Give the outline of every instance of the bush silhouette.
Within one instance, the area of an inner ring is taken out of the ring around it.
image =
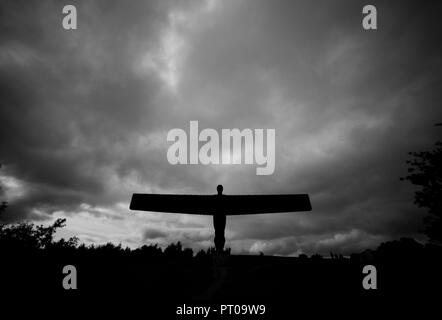
[[[66,219],[58,219],[51,225],[46,227],[42,225],[36,225],[28,222],[24,222],[15,224],[4,224],[0,225],[0,245],[3,250],[12,249],[16,250],[25,249],[31,250],[46,249],[52,247],[75,248],[78,243],[78,238],[74,237],[70,238],[67,240],[62,239],[58,241],[53,240],[56,230],[65,226]]]
[[[409,152],[413,159],[405,161],[409,166],[408,171],[409,175],[400,179],[409,181],[413,184],[420,187],[420,190],[416,191],[414,201],[417,206],[423,208],[427,208],[429,215],[425,219],[426,228],[425,232],[431,241],[438,244],[442,243],[442,141],[438,141],[435,145],[434,149],[430,151],[416,152]],[[442,124],[436,124],[440,127]]]

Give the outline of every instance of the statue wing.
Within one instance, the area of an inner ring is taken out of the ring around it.
[[[308,194],[258,195],[224,195],[220,196],[214,195],[185,195],[163,194],[133,194],[130,206],[131,210],[192,214],[205,215],[213,215],[215,212],[220,211],[227,215],[257,214],[287,212],[311,211],[312,208]]]

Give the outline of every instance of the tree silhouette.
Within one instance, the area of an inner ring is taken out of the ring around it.
[[[0,247],[4,249],[48,249],[53,245],[76,246],[79,238],[73,237],[67,240],[63,239],[61,243],[54,241],[54,236],[57,230],[65,226],[66,219],[59,218],[51,225],[47,226],[41,225],[37,225],[27,222],[23,222],[15,224],[4,225],[0,225]]]
[[[434,150],[419,152],[408,152],[414,158],[405,162],[409,165],[408,172],[409,174],[400,180],[408,180],[413,184],[421,187],[421,189],[415,192],[414,202],[418,207],[427,208],[429,214],[425,219],[425,231],[431,242],[438,243],[442,243],[442,141],[436,141]],[[442,124],[436,124],[436,126],[442,126]]]

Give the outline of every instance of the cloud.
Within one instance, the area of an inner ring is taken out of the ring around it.
[[[89,242],[115,241],[134,246],[148,241],[180,241],[197,249],[210,245],[213,236],[211,217],[191,217],[186,215],[130,212],[128,206],[132,192],[194,193],[213,194],[220,182],[226,193],[310,193],[314,211],[308,213],[229,217],[227,224],[227,245],[239,252],[259,252],[287,255],[305,252],[338,250],[349,252],[402,236],[418,236],[425,213],[412,205],[414,189],[397,179],[406,173],[405,161],[408,151],[429,149],[441,133],[432,125],[442,118],[440,82],[439,4],[408,1],[377,2],[379,30],[371,32],[361,29],[363,1],[340,1],[331,3],[300,1],[135,1],[131,2],[73,1],[78,10],[78,30],[65,31],[61,26],[62,6],[55,1],[1,2],[0,9],[0,152],[2,196],[11,203],[3,218],[9,221],[25,219],[47,221],[59,216],[68,217],[66,234],[83,236]],[[190,120],[198,120],[201,128],[276,128],[276,166],[274,175],[260,178],[250,166],[171,166],[167,161],[167,132],[173,128],[187,128]]]
[[[167,237],[167,234],[158,230],[154,229],[145,229],[143,233],[143,240],[152,239],[164,238]]]

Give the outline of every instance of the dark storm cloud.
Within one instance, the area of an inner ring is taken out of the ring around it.
[[[162,232],[158,230],[154,229],[147,229],[143,231],[143,240],[152,239],[164,238],[168,235],[164,232]]]
[[[363,1],[200,1],[73,1],[78,10],[78,30],[64,31],[61,26],[62,5],[54,1],[3,1],[0,5],[0,157],[2,181],[10,205],[4,218],[12,220],[28,217],[34,219],[49,218],[56,212],[72,217],[75,231],[103,241],[127,239],[177,241],[199,248],[211,243],[210,219],[180,215],[128,213],[127,204],[132,192],[166,192],[215,193],[215,184],[224,183],[225,193],[310,193],[314,211],[309,213],[229,218],[227,225],[227,239],[236,252],[251,251],[285,255],[298,253],[361,250],[389,239],[419,234],[424,213],[412,205],[413,189],[398,179],[406,173],[407,151],[428,149],[441,133],[432,125],[442,119],[441,92],[440,4],[435,1],[374,1],[378,11],[378,31],[364,31],[361,26]],[[243,166],[172,166],[166,161],[167,131],[175,127],[188,130],[189,120],[199,120],[200,128],[276,128],[276,170],[272,176],[256,176],[254,168]],[[96,218],[93,231],[87,227]]]
[[[408,151],[429,148],[440,134],[432,125],[441,116],[440,101],[440,46],[437,40],[440,24],[434,2],[425,4],[397,2],[385,2],[373,3],[378,6],[380,30],[370,33],[360,28],[361,16],[357,14],[365,3],[356,1],[351,2],[305,3],[306,2],[262,2],[258,5],[237,5],[227,16],[213,32],[201,32],[199,48],[204,48],[193,55],[185,66],[194,81],[186,82],[188,90],[196,82],[209,97],[193,112],[203,114],[207,105],[222,101],[215,114],[224,126],[259,127],[264,123],[277,129],[277,167],[275,175],[263,182],[261,177],[238,178],[239,183],[227,181],[240,191],[247,189],[253,193],[266,192],[307,192],[311,194],[314,211],[307,217],[281,215],[254,219],[242,218],[229,224],[229,228],[235,232],[235,237],[267,240],[292,236],[323,235],[325,243],[342,249],[349,242],[358,247],[359,239],[372,239],[372,245],[377,241],[408,235],[414,235],[421,230],[423,213],[412,205],[412,189],[397,179],[407,171],[404,162]],[[341,235],[342,241],[327,241],[330,231]],[[228,42],[220,42],[227,34],[231,35]]]
[[[24,199],[11,203],[8,215],[17,218],[27,214],[29,208],[25,203],[32,203],[36,206],[55,204],[60,207],[78,204],[82,201],[100,204],[112,197],[114,202],[116,194],[110,194],[106,187],[108,171],[125,171],[123,163],[132,161],[122,146],[129,144],[128,140],[143,134],[145,128],[154,131],[156,106],[153,100],[160,87],[159,81],[153,77],[139,77],[133,71],[133,62],[141,50],[157,43],[158,34],[167,22],[167,17],[171,3],[142,2],[127,4],[120,2],[74,2],[78,9],[79,29],[72,33],[61,29],[61,4],[54,2],[11,2],[2,2],[0,79],[1,113],[2,124],[0,131],[2,142],[0,147],[1,159],[9,173],[17,178],[36,185],[32,193]],[[56,188],[56,196],[48,191]]]

